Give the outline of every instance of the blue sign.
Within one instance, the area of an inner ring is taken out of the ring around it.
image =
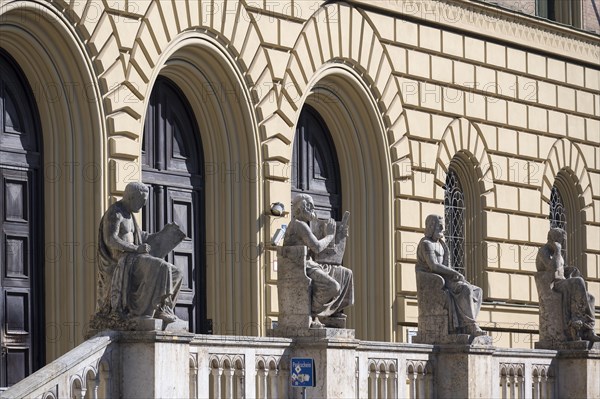
[[[315,387],[316,385],[314,369],[314,360],[311,358],[291,358],[291,383],[292,387]]]

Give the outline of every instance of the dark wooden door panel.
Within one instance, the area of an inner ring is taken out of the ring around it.
[[[187,236],[174,251],[167,256],[167,260],[176,266],[183,273],[183,281],[177,302],[175,312],[179,318],[189,321],[190,331],[203,332],[207,324],[206,317],[204,236],[204,216],[202,195],[203,185],[203,159],[198,130],[189,105],[177,87],[166,78],[158,78],[152,93],[145,121],[142,156],[143,168],[143,181],[151,187],[148,203],[144,211],[143,220],[144,229],[150,232],[159,231],[166,223],[175,222]]]
[[[1,355],[0,388],[13,385],[40,367],[43,362],[43,338],[42,285],[43,270],[42,241],[43,233],[42,212],[41,161],[41,137],[37,114],[30,88],[13,60],[0,49],[0,345]]]
[[[316,212],[319,218],[326,219],[332,217],[338,221],[341,216],[341,196],[338,161],[334,145],[326,125],[315,109],[305,105],[298,122],[294,144],[292,160],[292,197],[301,193],[310,194],[313,198]]]

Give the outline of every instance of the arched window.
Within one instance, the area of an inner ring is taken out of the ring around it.
[[[477,161],[473,159],[471,155],[465,151],[461,151],[454,156],[450,163],[446,177],[444,188],[445,192],[444,196],[445,236],[450,252],[451,267],[463,274],[468,281],[481,287],[485,285],[484,270],[486,263],[485,246],[481,245],[482,239],[481,227],[483,214],[479,189],[480,175]]]
[[[316,213],[321,219],[333,218],[337,220],[341,219],[341,194],[338,159],[332,139],[326,124],[316,110],[306,104],[301,113],[297,126],[293,149],[292,164],[292,198],[299,193],[309,194],[313,197]]]
[[[556,185],[554,185],[551,190],[550,205],[550,216],[549,214],[551,228],[561,228],[566,230],[567,220],[566,211],[565,207],[564,202]]]
[[[444,205],[445,215],[445,231],[444,235],[450,251],[450,264],[456,270],[465,275],[465,215],[466,211],[465,202],[465,196],[459,180],[458,176],[454,170],[450,169],[446,177]]]
[[[582,273],[586,274],[586,262],[584,242],[585,242],[584,236],[585,232],[581,218],[581,208],[577,191],[577,179],[571,171],[567,169],[561,169],[557,175],[550,194],[549,227],[552,228],[556,227],[564,229],[567,233],[567,244],[565,249],[567,265],[578,267]]]

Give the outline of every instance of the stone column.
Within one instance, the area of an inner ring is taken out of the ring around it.
[[[436,382],[436,392],[438,398],[489,398],[494,397],[491,381],[498,381],[497,377],[492,374],[492,358],[495,348],[487,345],[441,345],[436,347],[438,351],[436,357],[436,367],[434,375]]]
[[[290,358],[295,357],[314,358],[315,372],[316,388],[307,388],[307,397],[314,398],[356,398],[356,349],[359,344],[354,335],[354,330],[344,329],[327,328],[325,329],[311,329],[312,336],[295,338],[290,352]],[[287,387],[290,398],[301,398],[301,389],[291,387],[287,380]]]
[[[120,340],[121,374],[120,384],[122,396],[129,398],[185,398],[190,397],[189,388],[189,362],[190,350],[189,345],[194,335],[186,332],[150,331],[134,331],[130,332],[122,332]]]

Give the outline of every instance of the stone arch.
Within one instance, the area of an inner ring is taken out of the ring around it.
[[[340,170],[342,210],[349,210],[351,214],[350,233],[355,244],[347,248],[347,267],[351,268],[356,276],[354,281],[356,298],[369,298],[369,300],[356,300],[354,307],[348,310],[350,320],[355,326],[358,336],[368,339],[391,340],[394,333],[394,316],[392,310],[394,290],[388,285],[381,291],[382,281],[393,281],[393,270],[388,266],[393,264],[393,250],[392,245],[393,219],[388,216],[393,213],[392,196],[392,172],[383,120],[377,110],[376,102],[362,79],[352,68],[341,64],[332,63],[325,65],[315,73],[304,95],[303,102],[317,111],[326,123],[337,151]]]
[[[594,212],[593,201],[594,194],[584,155],[578,145],[565,138],[555,140],[545,159],[543,172],[543,176],[540,182],[540,188],[542,195],[543,205],[542,210],[545,215],[549,210],[548,205],[550,201],[550,195],[552,187],[557,176],[561,170],[567,171],[572,177],[576,185],[577,195],[577,205],[583,210],[584,222],[597,222],[598,220]]]
[[[92,62],[79,38],[63,15],[49,4],[20,1],[2,5],[0,9],[0,34],[3,38],[2,46],[19,64],[33,90],[40,117],[44,147],[44,232],[46,245],[45,262],[45,321],[47,328],[52,327],[55,338],[47,340],[46,360],[50,361],[83,341],[84,330],[78,329],[74,332],[61,331],[67,321],[79,326],[86,325],[95,305],[95,259],[96,226],[105,206],[107,188],[102,174],[105,170],[106,138],[103,104],[95,100],[101,97]]]
[[[109,107],[115,114],[112,119],[115,123],[114,131],[135,134],[140,130],[128,128],[133,123],[132,119],[139,120],[145,111],[143,100],[150,94],[152,85],[151,77],[164,62],[166,55],[165,50],[178,40],[182,34],[195,32],[210,37],[235,60],[236,66],[242,73],[245,86],[251,89],[261,84],[263,80],[272,81],[272,76],[264,50],[260,48],[261,38],[255,24],[246,11],[244,2],[236,3],[235,10],[223,13],[223,8],[214,7],[215,14],[208,16],[202,14],[205,4],[213,4],[206,1],[189,1],[172,4],[152,0],[144,11],[144,16],[135,35],[136,39],[132,46],[130,59],[126,67],[123,86],[119,87],[120,95],[110,100],[116,105]],[[116,104],[121,97],[128,94],[132,99],[137,98],[141,101],[135,101],[124,108],[119,108]],[[260,94],[253,91],[251,98],[258,98]]]
[[[266,131],[271,133],[265,142],[269,157],[289,161],[289,157],[281,148],[291,142],[294,132],[293,126],[313,77],[324,64],[344,64],[353,69],[366,82],[366,86],[375,100],[378,112],[384,122],[388,145],[386,152],[389,153],[396,177],[400,177],[400,170],[406,176],[410,176],[410,164],[403,168],[399,164],[409,158],[408,138],[404,136],[409,131],[404,113],[400,82],[392,73],[395,69],[388,52],[382,43],[373,23],[363,12],[345,4],[337,3],[323,5],[305,24],[292,50],[280,88],[276,113],[263,122]]]
[[[258,130],[250,93],[245,84],[244,76],[233,59],[217,40],[205,34],[191,31],[179,35],[164,49],[160,60],[149,79],[151,86],[159,75],[167,77],[177,85],[190,104],[199,128],[205,164],[205,208],[211,211],[206,213],[205,227],[206,241],[207,317],[213,320],[217,334],[221,329],[230,331],[233,325],[246,326],[250,324],[260,326],[262,285],[260,242],[260,232],[257,228],[257,221],[262,219],[261,209],[262,191],[260,183],[261,159]],[[239,297],[251,299],[240,301]]]
[[[474,163],[478,179],[478,188],[484,202],[485,208],[494,207],[496,203],[494,187],[495,175],[494,169],[485,139],[477,125],[464,118],[459,118],[452,121],[446,129],[438,145],[438,152],[436,157],[435,174],[435,185],[442,187],[445,183],[449,165],[455,155],[462,152]]]
[[[266,162],[281,162],[285,164],[290,161],[295,124],[305,103],[316,109],[327,123],[337,150],[341,169],[343,208],[350,209],[353,241],[362,245],[352,247],[347,258],[353,262],[350,266],[357,275],[355,282],[357,302],[349,312],[359,336],[365,339],[395,340],[396,316],[392,309],[394,288],[393,225],[392,186],[394,178],[410,177],[410,169],[402,166],[409,158],[406,120],[403,109],[399,83],[392,73],[393,69],[389,56],[371,22],[359,11],[349,6],[339,3],[323,5],[305,24],[291,53],[282,82],[278,87],[279,92],[276,110],[262,121],[260,127],[269,134],[263,142],[264,158]],[[355,176],[344,175],[343,169],[351,170],[357,166],[364,168]],[[381,281],[391,281],[382,296],[380,290]],[[269,176],[276,181],[288,178],[285,174]],[[344,137],[342,132],[354,132],[353,138]],[[372,273],[371,264],[380,266]],[[379,226],[378,230],[366,226]],[[363,298],[376,298],[370,302]],[[335,15],[335,23],[329,22]]]
[[[77,27],[77,32],[86,42],[88,55],[93,58],[100,85],[109,135],[109,192],[114,196],[121,195],[127,182],[140,179],[139,155],[144,115],[155,77],[159,74],[168,75],[180,86],[190,100],[199,97],[190,82],[198,77],[198,69],[192,72],[191,51],[178,49],[201,37],[213,46],[226,65],[241,101],[233,101],[242,111],[232,113],[227,123],[217,120],[215,113],[201,114],[199,106],[195,110],[197,118],[206,117],[207,125],[219,130],[224,126],[241,135],[246,131],[256,134],[254,118],[256,114],[261,115],[274,103],[263,99],[272,95],[272,91],[260,89],[273,86],[273,75],[266,51],[261,48],[262,39],[255,20],[251,16],[244,1],[219,3],[195,0],[172,2],[154,0],[146,2],[92,3],[59,1],[56,7]],[[224,168],[245,168],[237,172],[252,175],[239,177],[250,181],[248,185],[253,185],[240,198],[251,198],[250,202],[241,209],[228,207],[235,212],[213,212],[211,216],[226,215],[229,225],[212,222],[217,230],[213,242],[216,251],[225,250],[224,245],[259,244],[259,236],[255,233],[257,224],[262,227],[262,220],[258,208],[262,197],[258,182],[260,172],[260,154],[255,143],[232,137],[216,137],[202,138],[207,154],[206,163],[220,168],[217,172],[225,173]],[[263,312],[263,286],[258,283],[263,269],[259,267],[239,267],[240,261],[236,267],[230,265],[219,270],[224,273],[208,275],[208,286],[216,290],[227,285],[227,292],[246,290],[252,292],[252,300],[237,304],[224,302],[208,310],[217,325],[232,324],[236,320],[243,326],[252,320],[262,334],[263,323],[256,317]],[[231,185],[219,192],[229,194],[220,198],[230,198],[236,189]],[[252,265],[260,265],[260,256],[250,249]],[[215,209],[227,207],[212,195],[206,205],[210,208],[212,201],[219,204]],[[230,227],[237,216],[245,221],[243,226]],[[172,58],[177,50],[180,56],[187,52],[187,60]],[[191,72],[189,79],[182,73],[187,67]],[[88,18],[94,10],[96,18]],[[221,176],[213,175],[215,183]],[[218,296],[207,292],[209,298]]]

